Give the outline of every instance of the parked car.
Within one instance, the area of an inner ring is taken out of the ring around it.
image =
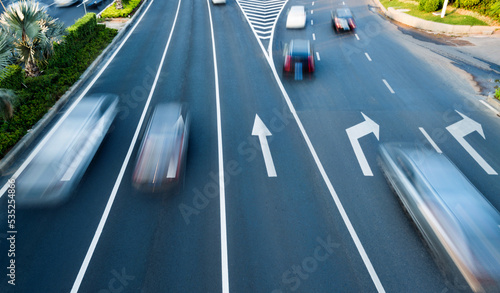
[[[284,53],[285,57],[283,69],[285,73],[290,72],[294,72],[300,70],[306,72],[313,73],[315,69],[314,52],[311,45],[310,41],[306,40],[294,39],[286,47]]]
[[[293,29],[300,29],[305,27],[306,23],[306,15],[305,8],[302,4],[297,6],[293,6],[289,9],[286,24],[286,28]]]
[[[157,192],[166,191],[169,187],[177,185],[183,176],[183,172],[185,168],[189,134],[189,128],[190,120],[186,104],[171,103],[169,104],[160,104],[155,107],[138,152],[136,165],[133,174],[133,183],[134,187],[141,191],[152,192]]]
[[[54,133],[32,161],[16,180],[16,201],[19,206],[45,206],[56,205],[67,199],[78,184],[98,149],[115,117],[117,112],[118,96],[105,94],[86,97],[82,99]]]
[[[338,8],[331,12],[332,24],[333,27],[338,34],[341,31],[354,31],[356,28],[356,23],[354,19],[354,17],[350,9],[346,7],[340,7],[342,8]]]
[[[462,280],[463,285],[468,286],[475,292],[500,292],[500,214],[446,156],[429,149],[412,145],[385,144],[380,147],[380,161],[382,169],[389,183],[393,187],[401,202],[417,226],[432,252],[438,264],[451,280]]]

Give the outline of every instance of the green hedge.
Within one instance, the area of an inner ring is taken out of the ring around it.
[[[54,54],[47,64],[38,66],[43,70],[43,75],[31,78],[24,78],[23,74],[18,74],[19,68],[15,67],[8,70],[11,74],[9,78],[0,80],[0,85],[5,85],[6,88],[14,89],[18,98],[18,104],[12,118],[8,121],[0,121],[0,157],[4,156],[8,150],[14,146],[47,112],[66,91],[72,85],[78,80],[80,76],[93,61],[112,40],[116,34],[117,30],[107,28],[103,25],[97,25],[95,14],[91,13],[85,16],[68,29],[68,34],[61,43],[54,45]],[[21,79],[26,86],[16,86]]]
[[[119,10],[115,7],[116,3],[113,3],[113,5],[109,7],[101,13],[101,17],[104,18],[113,18],[128,17],[132,12],[139,4],[141,0],[129,0],[128,3],[124,1],[123,2],[123,9]]]
[[[437,11],[437,10],[442,8],[443,2],[439,0],[420,0],[419,5],[419,10],[427,12],[432,12]]]
[[[3,73],[0,77],[0,88],[5,88],[14,90],[18,90],[22,89],[24,81],[24,72],[23,68],[18,65],[10,65],[5,68],[5,70]]]

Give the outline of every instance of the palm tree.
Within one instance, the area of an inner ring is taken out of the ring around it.
[[[12,46],[12,39],[9,34],[8,34],[3,30],[0,27],[0,75],[1,75],[5,68],[7,66],[11,64],[13,55],[12,52],[13,47]]]
[[[54,19],[47,14],[44,8],[41,7],[38,2],[22,0],[7,7],[6,11],[0,16],[0,24],[3,28],[14,40],[14,44],[15,53],[19,56],[19,60],[24,64],[26,76],[35,76],[39,74],[39,69],[37,63],[46,61],[49,56],[53,54],[53,42],[59,41],[65,33],[64,24]]]
[[[115,8],[120,10],[123,9],[123,4],[122,0],[115,0]]]
[[[12,103],[16,97],[13,91],[12,90],[4,89],[0,89],[0,118],[1,116],[4,120],[8,120],[13,117],[14,108]]]

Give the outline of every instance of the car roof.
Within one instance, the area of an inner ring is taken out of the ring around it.
[[[290,12],[303,12],[305,9],[306,8],[302,5],[294,5],[296,6],[292,6],[291,5]]]
[[[336,12],[337,16],[342,17],[348,17],[352,16],[352,14],[349,8],[337,8]]]
[[[309,40],[295,39],[291,41],[290,50],[292,55],[298,54],[302,55],[303,54],[308,54],[309,52],[310,44]]]

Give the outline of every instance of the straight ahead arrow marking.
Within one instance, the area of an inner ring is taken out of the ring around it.
[[[261,146],[268,176],[269,177],[277,177],[275,168],[268,143],[267,136],[271,136],[271,133],[265,125],[257,114],[256,115],[252,132],[252,135],[258,136]]]

